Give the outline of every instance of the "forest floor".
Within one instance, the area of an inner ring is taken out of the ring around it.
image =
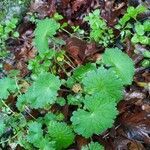
[[[3,79],[13,70],[19,70],[19,75],[17,75],[18,84],[21,94],[25,92],[32,82],[37,76],[39,69],[41,69],[42,63],[36,68],[29,66],[29,62],[37,57],[37,49],[33,43],[34,35],[36,27],[36,20],[43,20],[47,17],[52,17],[57,13],[58,21],[61,25],[68,24],[61,31],[57,32],[56,37],[63,41],[58,41],[59,49],[63,49],[63,53],[59,53],[58,61],[62,64],[62,59],[65,63],[59,66],[56,62],[51,69],[57,75],[63,79],[66,79],[66,74],[72,73],[72,70],[78,66],[84,65],[89,62],[95,63],[100,59],[107,48],[117,47],[129,56],[133,60],[135,68],[134,78],[132,84],[125,87],[124,91],[124,95],[121,101],[116,105],[119,113],[112,127],[108,129],[100,134],[94,134],[89,138],[85,138],[80,135],[76,135],[74,144],[70,145],[67,149],[73,150],[80,149],[83,145],[88,144],[91,140],[100,143],[107,150],[150,150],[150,71],[150,56],[148,52],[150,49],[150,35],[148,30],[142,34],[143,38],[148,38],[149,42],[139,39],[133,41],[132,36],[142,30],[139,26],[139,29],[136,29],[135,25],[137,22],[143,24],[143,22],[149,20],[150,16],[150,10],[140,14],[138,14],[135,20],[131,19],[127,19],[131,26],[132,27],[120,28],[118,30],[116,26],[121,18],[127,13],[127,9],[131,6],[135,8],[142,5],[148,9],[150,8],[150,3],[147,1],[141,3],[137,0],[121,0],[111,0],[113,1],[105,0],[58,0],[60,1],[52,0],[39,0],[31,3],[27,11],[17,25],[15,30],[16,32],[16,38],[11,36],[6,39],[6,47],[8,52],[7,56],[3,56],[0,58],[1,64],[1,69],[0,78]],[[100,15],[105,21],[109,29],[112,29],[114,35],[113,42],[106,38],[107,42],[103,41],[102,44],[88,38],[90,30],[89,25],[85,22],[84,17],[94,10],[100,10]],[[44,109],[37,106],[29,107],[21,113],[25,118],[27,122],[44,116],[48,112],[50,111],[55,113],[59,111],[64,115],[64,121],[70,124],[69,119],[73,111],[76,110],[77,106],[66,104],[53,105],[50,109]],[[12,121],[12,117],[11,120],[15,125],[12,127],[6,125],[7,130],[1,134],[1,149],[23,149],[22,146],[17,143],[18,140],[16,132],[20,132],[20,129],[16,129],[16,122],[19,120]],[[19,112],[16,106],[17,93],[9,96],[2,105],[1,115],[7,113],[7,117],[13,114],[17,116]],[[81,94],[82,89],[80,82],[73,87],[71,93],[75,93],[76,95]],[[66,98],[70,89],[63,86],[61,86],[61,91],[59,91],[59,96]],[[30,145],[26,149],[36,149],[34,143],[28,142],[34,145],[34,148]],[[88,148],[91,150],[100,150],[98,149],[93,149]],[[124,70],[125,75],[128,70]],[[60,14],[64,17],[62,18],[58,14]],[[17,37],[17,33],[19,33],[19,37]],[[127,33],[131,33],[129,37]],[[61,44],[64,40],[65,44]],[[57,45],[53,46],[57,49]],[[145,51],[148,55],[144,55]],[[26,133],[26,129],[24,129],[24,133]],[[5,88],[4,85],[0,88]],[[4,109],[4,107],[9,109]],[[1,126],[4,127],[2,123]],[[2,132],[0,128],[0,133]],[[3,99],[0,93],[1,98]]]

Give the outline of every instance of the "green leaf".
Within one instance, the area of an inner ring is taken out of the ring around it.
[[[130,16],[127,14],[126,14],[119,20],[119,24],[120,22],[121,26],[123,26],[127,23],[126,22],[130,20]]]
[[[150,60],[144,59],[142,62],[142,66],[145,68],[149,68],[150,66]]]
[[[0,118],[0,136],[5,132],[6,126],[6,125],[3,118]]]
[[[107,48],[104,54],[103,55],[102,59],[103,63],[108,65],[112,67],[110,69],[114,71],[118,77],[122,80],[123,84],[126,85],[131,84],[133,80],[134,70],[134,64],[132,60],[127,54],[123,53],[120,49],[116,48]]]
[[[37,146],[39,149],[40,150],[56,150],[55,145],[55,141],[50,141],[50,140],[46,138],[42,138],[39,142]]]
[[[139,43],[139,36],[137,34],[133,34],[135,35],[131,38],[131,42],[134,43]]]
[[[136,23],[135,26],[135,30],[138,35],[144,35],[145,31],[144,30],[144,26],[140,23]]]
[[[63,16],[56,12],[53,17],[56,21],[57,19],[58,21],[63,19]]]
[[[136,8],[137,12],[137,14],[139,14],[143,13],[147,11],[147,8],[146,7],[142,5],[138,5]]]
[[[70,88],[72,88],[75,83],[76,85],[76,80],[72,77],[74,76],[70,76],[67,80],[66,82],[66,86]]]
[[[81,104],[83,101],[84,100],[81,94],[71,95],[70,93],[67,97],[67,101],[69,105],[76,105],[81,106]]]
[[[131,15],[131,16],[135,14],[135,8],[132,6],[131,6],[127,8],[127,13]]]
[[[16,39],[17,38],[19,37],[19,32],[14,32],[13,35]]]
[[[1,87],[0,94],[0,99],[7,99],[10,94],[10,93],[14,93],[15,92],[17,88],[15,80],[10,78],[2,78],[4,79],[0,79],[0,89]]]
[[[133,6],[129,6],[127,9],[127,11],[124,15],[119,21],[120,24],[123,28],[124,26],[129,20],[133,18],[134,19],[136,20],[137,15],[146,11],[147,9],[147,8],[141,5],[137,6],[135,9]]]
[[[51,139],[52,138],[53,141],[56,141],[56,149],[60,150],[64,148],[66,148],[73,143],[74,139],[74,135],[71,128],[65,123],[64,122],[50,121],[49,125],[48,126],[48,137],[49,135]]]
[[[17,100],[16,105],[19,111],[21,111],[21,112],[25,110],[25,107],[27,103],[27,98],[28,100],[27,95],[28,94],[24,94],[17,97],[19,98]]]
[[[56,33],[57,29],[58,30],[60,26],[59,22],[58,24],[54,19],[49,19],[47,18],[43,20],[39,20],[37,24],[37,26],[34,33],[35,34],[35,38],[34,41],[35,45],[38,50],[38,51],[40,54],[44,53],[44,52],[49,50],[49,46],[48,39],[53,37]]]
[[[0,35],[1,37],[4,33],[4,29],[3,25],[0,24]]]
[[[87,73],[93,70],[96,70],[96,66],[94,65],[95,64],[89,63],[84,66],[82,65],[76,68],[73,73],[73,76],[76,80],[80,81],[85,77],[86,73]]]
[[[150,31],[150,20],[146,20],[146,22],[145,20],[143,24],[144,26],[144,30],[146,31]]]
[[[28,90],[23,97],[21,95],[18,99],[17,106],[21,107],[19,105],[25,102],[26,102],[31,105],[29,106],[36,109],[40,108],[44,108],[50,106],[50,105],[55,103],[58,93],[58,91],[61,85],[59,78],[54,75],[49,73],[47,73],[39,75],[37,79],[33,84]]]
[[[17,140],[18,145],[19,145],[25,149],[29,150],[33,149],[33,148],[32,144],[27,141],[25,134],[23,131],[21,131],[17,133],[18,142]]]
[[[92,142],[87,145],[82,147],[81,150],[104,150],[104,147],[97,142]]]
[[[108,70],[102,67],[101,67],[96,70],[97,71],[92,71],[88,73],[87,73],[86,77],[82,80],[82,84],[83,82],[85,92],[89,94],[95,94],[99,93],[105,95],[107,95],[111,97],[116,101],[120,100],[122,97],[122,88],[123,90],[122,82],[119,80],[117,78],[114,73],[110,70]]]
[[[115,117],[116,119],[117,112],[116,107],[116,103],[113,101],[110,102],[110,100],[106,98],[107,99],[103,99],[98,95],[95,95],[91,96],[87,96],[84,103],[85,105],[84,109],[78,109],[78,110],[73,112],[73,117],[72,115],[71,119],[74,129],[74,131],[78,134],[84,136],[85,138],[89,138],[90,137],[94,134],[100,134],[110,127],[112,127]]]
[[[150,45],[150,38],[147,36],[141,35],[143,36],[136,34],[135,33],[131,40],[133,43],[140,43],[144,45]]]
[[[61,113],[55,114],[48,112],[50,113],[47,113],[44,117],[43,123],[48,126],[50,121],[60,121],[64,120],[64,115]]]
[[[150,51],[147,50],[143,52],[143,56],[146,58],[150,58]]]
[[[139,42],[144,45],[150,45],[150,38],[147,36],[139,36],[138,39],[139,37]]]
[[[111,44],[111,40],[108,40],[108,41],[103,38],[104,37],[108,37],[109,39],[113,39],[113,32],[111,28],[107,27],[107,25],[105,21],[101,16],[100,18],[100,11],[101,10],[97,9],[95,10],[91,13],[87,14],[89,15],[84,18],[85,21],[88,21],[89,24],[91,29],[90,34],[90,38],[92,42],[93,40],[98,43],[101,44],[102,44],[106,47],[110,42]],[[111,32],[107,32],[110,30],[111,30]]]
[[[50,121],[54,120],[55,122],[57,120],[57,116],[55,114],[48,112],[50,113],[47,113],[44,117],[44,122],[47,126],[48,125]]]
[[[43,135],[42,124],[37,122],[29,122],[28,125],[28,132],[27,137],[26,137],[28,142],[29,142],[36,146],[40,141],[43,137]]]
[[[62,97],[58,97],[56,101],[56,103],[60,105],[60,106],[64,106],[66,104],[66,100]]]

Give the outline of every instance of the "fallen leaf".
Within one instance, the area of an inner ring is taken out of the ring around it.
[[[95,43],[88,43],[85,41],[79,39],[75,37],[71,37],[73,38],[69,38],[66,43],[66,50],[69,54],[71,58],[72,57],[76,62],[77,65],[78,63],[78,65],[83,63],[87,57],[89,57],[97,53],[98,52],[103,50],[103,48],[97,48]]]

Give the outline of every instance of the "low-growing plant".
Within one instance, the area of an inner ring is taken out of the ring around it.
[[[25,89],[27,90],[22,90],[23,86],[24,86],[17,76],[8,76],[0,80],[0,87],[3,87],[0,93],[1,106],[2,108],[0,127],[1,143],[9,142],[10,143],[14,143],[26,149],[55,150],[59,150],[66,149],[74,143],[75,136],[80,135],[86,138],[91,138],[95,134],[99,135],[112,127],[118,114],[117,105],[120,100],[122,100],[123,96],[124,86],[132,84],[134,73],[134,64],[130,57],[117,48],[107,48],[102,56],[102,58],[99,63],[89,63],[77,67],[67,73],[65,80],[58,72],[58,70],[52,71],[51,68],[55,65],[56,61],[65,61],[63,53],[59,47],[65,43],[54,36],[60,28],[60,24],[56,20],[58,19],[46,18],[46,19],[38,21],[36,27],[34,34],[35,34],[34,45],[38,51],[36,58],[30,61],[28,67],[36,77],[24,79],[29,84]],[[90,141],[91,143],[82,147],[82,150],[102,150],[104,149],[99,143]],[[61,109],[67,105],[69,110],[73,106],[74,106],[69,117],[66,119]],[[43,112],[39,118],[31,115],[30,110],[40,110]],[[7,100],[11,97],[15,100],[16,108],[11,108],[11,105],[7,104]],[[104,21],[100,19],[97,30],[101,29],[100,22],[104,25],[104,31],[108,29],[105,25]],[[95,11],[94,18],[99,16],[99,11]],[[63,89],[67,90],[67,94],[63,95],[62,93]],[[56,111],[52,109],[57,106],[61,108]],[[8,133],[8,129],[12,132],[7,136],[3,136]],[[29,115],[32,119],[28,119],[25,114]],[[126,74],[123,74],[125,70]]]
[[[57,51],[53,49],[49,49],[49,51],[46,51],[39,55],[38,55],[33,59],[29,61],[28,68],[32,73],[32,79],[35,79],[39,74],[50,71],[54,73],[56,72],[56,68],[55,65],[57,64],[61,65],[64,59],[65,52],[63,50],[59,51]]]
[[[142,6],[144,5],[140,5],[136,7],[136,8],[132,6],[129,6],[127,9],[127,11],[124,15],[119,21],[119,25],[116,26],[119,28],[124,28],[127,23],[128,22],[132,19],[136,21],[137,20],[137,16],[142,13],[143,13],[147,10],[146,7]]]
[[[86,20],[90,26],[90,40],[93,41],[94,41],[104,46],[105,47],[109,46],[109,44],[113,42],[113,36],[114,38],[113,31],[113,30],[107,26],[106,22],[105,21],[101,16],[100,18],[100,12],[97,8],[97,10],[95,10],[91,13],[89,13],[89,15],[84,18],[85,22]]]
[[[147,20],[143,22],[143,24],[139,22],[136,22],[135,25],[135,32],[131,40],[134,44],[139,43],[143,44],[144,45],[150,45],[150,33],[149,35],[150,29],[150,21],[148,20]]]
[[[13,18],[10,20],[8,20],[4,23],[6,24],[0,24],[0,46],[1,44],[0,51],[0,58],[4,57],[6,56],[8,52],[6,50],[6,43],[5,45],[6,40],[10,37],[16,38],[19,37],[19,33],[16,31],[15,30],[17,26],[18,22],[18,19],[17,18]]]
[[[127,37],[131,38],[131,42],[134,44],[141,43],[139,44],[148,45],[150,44],[149,32],[150,30],[150,22],[149,20],[141,21],[144,23],[137,21],[137,17],[138,15],[147,11],[146,7],[140,5],[135,8],[131,6],[127,8],[127,11],[122,18],[121,18],[116,26],[116,28],[121,30],[120,36],[121,34],[121,39],[123,42],[126,37]],[[131,21],[133,22],[135,23],[131,23]]]
[[[37,49],[40,54],[45,53],[45,51],[49,51],[49,42],[52,42],[52,47],[54,47],[55,42],[54,44],[53,42],[56,41],[54,37],[54,36],[59,28],[60,28],[60,24],[56,22],[53,18],[49,19],[47,18],[43,20],[39,20],[37,24],[37,28],[35,30],[35,38],[34,42]]]
[[[13,128],[13,133],[16,133],[15,137],[20,139],[24,138],[25,139],[18,144],[24,147],[31,147],[33,146],[40,149],[48,149],[48,148],[61,150],[60,149],[66,148],[73,143],[75,134],[84,136],[86,138],[90,138],[94,134],[100,134],[112,126],[116,117],[118,113],[116,106],[118,101],[122,100],[123,94],[123,86],[131,83],[133,79],[134,69],[133,63],[126,54],[122,53],[119,49],[116,48],[112,49],[107,49],[103,56],[102,63],[103,65],[98,67],[94,67],[89,70],[84,66],[77,68],[77,72],[75,69],[72,78],[76,79],[73,85],[77,83],[81,85],[82,90],[78,93],[70,95],[74,100],[69,101],[69,96],[66,101],[70,105],[75,105],[79,108],[73,112],[71,118],[72,125],[65,123],[63,120],[59,121],[55,119],[57,118],[51,116],[46,122],[46,127],[44,122],[42,123],[41,119],[33,122],[27,121],[26,122],[23,129],[19,128],[16,124]],[[44,72],[40,74],[24,94],[23,93],[17,94],[17,101],[16,105],[21,114],[26,111],[27,108],[34,109],[38,109],[49,110],[52,106],[56,104],[60,97],[58,97],[59,90],[61,90],[61,85],[66,83],[62,83],[61,79],[55,75],[48,72]],[[6,86],[0,94],[1,101],[7,106],[5,102],[9,95],[17,92],[18,88],[16,81],[12,78],[7,77],[0,80],[0,84]],[[7,131],[7,125],[5,128],[5,120],[2,119],[1,124],[2,127],[1,132],[3,134]],[[122,64],[116,61],[118,59],[113,59],[114,57],[118,58],[117,53],[126,61],[121,61],[126,64]],[[98,148],[102,148],[97,144],[90,144],[89,146],[82,148],[86,148],[92,149],[93,146]],[[122,74],[122,67],[123,65],[125,70],[127,69],[127,75]],[[76,94],[80,95],[80,100],[75,96]],[[109,53],[114,54],[111,59]],[[83,73],[79,74],[81,68]],[[78,83],[79,79],[82,82]],[[110,63],[106,61],[111,60]]]
[[[29,21],[33,23],[35,23],[39,20],[38,19],[37,13],[27,12],[26,15]]]
[[[142,53],[144,57],[144,59],[141,64],[142,64],[143,67],[148,68],[150,67],[150,52],[147,50]]]

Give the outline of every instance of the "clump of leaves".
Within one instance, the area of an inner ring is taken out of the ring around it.
[[[45,150],[51,149],[58,150],[66,148],[74,142],[74,136],[75,138],[73,131],[67,124],[63,122],[59,122],[54,119],[50,118],[49,119],[51,120],[48,120],[46,129],[46,133],[45,135],[43,129],[43,124],[40,122],[32,121],[28,123],[28,126],[26,138],[28,142],[32,144],[36,147],[41,149],[47,149]]]
[[[87,73],[86,77],[82,80],[82,82],[84,86],[84,91],[88,94],[93,95],[97,93],[100,93],[106,95],[104,96],[108,95],[116,100],[120,100],[122,97],[122,83],[121,81],[117,79],[116,75],[110,70],[108,70],[102,67],[101,67],[96,70],[97,71],[92,71],[88,73]]]
[[[83,90],[86,95],[83,101],[83,108],[79,108],[78,110],[73,112],[73,117],[72,115],[71,120],[73,123],[74,128],[75,132],[87,138],[92,136],[94,134],[99,134],[103,132],[112,125],[114,120],[117,115],[116,104],[116,102],[120,101],[123,95],[123,86],[126,85],[131,84],[133,79],[134,71],[134,65],[132,61],[127,55],[123,53],[117,48],[110,48],[105,51],[102,58],[102,62],[109,68],[107,69],[103,67],[99,67],[96,69],[89,71],[89,73],[85,66],[85,76],[80,76],[84,78],[80,78],[82,84]],[[127,73],[128,75],[127,76],[123,74],[122,66],[124,69],[128,69]],[[80,68],[76,69],[83,72],[83,66],[81,66],[81,67],[81,71]],[[118,57],[125,61],[118,62]],[[91,127],[91,123],[92,121],[93,125]],[[110,109],[104,109],[106,108],[104,107],[108,108]],[[105,118],[109,118],[109,120],[107,119]],[[80,102],[79,99],[78,102]]]
[[[98,43],[105,46],[106,48],[110,43],[114,42],[113,41],[114,34],[113,36],[113,30],[107,26],[107,25],[103,18],[100,17],[100,11],[97,9],[98,10],[94,10],[92,13],[88,13],[90,14],[83,19],[88,22],[90,26],[90,38],[93,42],[93,40]]]
[[[50,121],[50,123],[48,125],[48,136],[50,136],[56,143],[56,149],[59,149],[57,150],[61,149],[66,148],[74,142],[74,134],[72,130],[66,123],[62,122]]]
[[[126,24],[126,23],[132,19],[136,20],[137,16],[142,13],[146,11],[147,10],[146,7],[142,6],[144,5],[140,5],[135,8],[132,6],[129,7],[128,6],[127,11],[124,15],[119,21],[119,25],[116,26],[119,28],[123,28]]]
[[[139,22],[136,22],[135,25],[135,32],[131,40],[134,44],[139,43],[143,44],[144,45],[150,45],[150,36],[149,38],[150,34],[149,36],[150,28],[150,21],[148,20],[147,20],[143,22],[143,24]]]
[[[146,51],[143,52],[144,60],[142,62],[142,66],[146,68],[150,67],[150,52],[146,50]]]
[[[17,105],[20,110],[23,110],[20,108],[24,108],[22,106],[22,104],[30,104],[28,105],[32,108],[45,108],[55,103],[58,93],[57,93],[61,85],[61,83],[58,77],[52,74],[48,73],[46,73],[39,75],[39,76],[36,80],[24,95],[21,95],[18,100]]]
[[[75,98],[68,104],[78,106],[78,109],[73,112],[70,121],[71,119],[73,129],[76,134],[84,136],[86,138],[92,137],[93,134],[100,134],[112,126],[115,119],[118,113],[117,108],[116,110],[117,101],[121,100],[123,93],[123,85],[131,83],[134,69],[133,64],[127,55],[123,53],[118,49],[107,49],[103,56],[103,61],[108,67],[101,66],[97,68],[96,66],[91,67],[91,71],[85,67],[81,66],[81,75],[77,73],[80,72],[80,68],[77,69],[73,75],[76,81],[80,80],[83,89],[80,94],[80,99],[76,97],[78,93],[69,97]],[[28,89],[26,93],[19,95],[16,106],[20,112],[24,111],[27,106],[34,109],[48,109],[53,105],[57,103],[58,90],[60,89],[61,83],[59,78],[53,74],[46,72],[42,74],[41,73]],[[55,121],[56,117],[50,117],[50,121],[49,123],[46,123],[48,129],[48,133],[44,136],[43,125],[39,122],[40,123],[32,122],[27,124],[29,127],[27,135],[27,141],[34,145],[36,147],[42,149],[47,145],[53,149],[61,149],[66,148],[73,143],[74,137],[72,130],[65,122],[61,122]],[[122,66],[122,64],[113,59],[109,62],[105,61],[110,57],[109,53],[113,53],[114,51],[114,57],[118,57],[118,53],[124,60],[130,64],[131,69],[128,73],[129,80],[123,76],[122,77],[121,71],[119,65]],[[7,90],[10,84],[6,84],[5,92],[3,97],[7,98],[9,94]],[[88,147],[98,147],[100,146],[93,144]],[[4,128],[4,124],[2,122],[1,126]],[[2,78],[0,81],[4,82]],[[12,89],[14,91],[16,87]],[[51,120],[51,118],[55,119]]]
[[[17,82],[15,77],[15,79],[7,77],[3,79],[0,79],[0,86],[5,86],[0,94],[0,98],[2,99],[2,105],[8,109],[10,113],[10,116],[21,115],[28,113],[35,120],[33,121],[25,120],[23,126],[21,127],[16,124],[11,126],[12,134],[14,134],[15,138],[12,137],[12,141],[16,139],[18,144],[26,149],[33,149],[37,148],[41,150],[59,150],[66,149],[73,144],[76,135],[80,135],[86,138],[91,138],[95,134],[100,134],[112,127],[118,112],[116,107],[118,102],[122,99],[124,86],[129,85],[132,83],[134,72],[134,65],[132,60],[118,48],[110,48],[106,49],[99,64],[93,63],[89,63],[79,66],[72,71],[69,71],[66,76],[65,80],[62,80],[61,75],[57,76],[57,72],[54,72],[50,69],[55,65],[56,61],[61,61],[62,53],[58,53],[59,47],[61,42],[55,36],[60,26],[55,20],[46,18],[37,22],[37,26],[35,30],[35,36],[34,43],[38,51],[37,57],[29,62],[28,68],[37,76],[31,79],[35,79],[31,81],[28,77],[29,86],[26,91],[21,91],[21,83]],[[107,29],[112,30],[107,27],[105,22],[99,16],[99,11],[96,10],[88,16],[92,18],[88,22],[92,25],[93,35],[96,30],[100,31],[101,37],[105,33]],[[16,105],[17,112],[14,112],[5,102],[10,94],[14,94],[17,100]],[[92,142],[86,146],[82,147],[82,149],[97,150],[103,150],[103,147],[97,143]],[[64,116],[61,110],[66,106],[70,109],[72,105],[74,106],[69,117],[64,119]],[[41,117],[35,118],[28,112],[33,109],[38,112],[42,111],[44,115],[41,112]],[[1,136],[5,132],[6,126],[5,120],[2,120],[0,125],[2,128],[0,131]],[[103,43],[105,39],[97,38],[98,42],[102,43],[106,46],[108,43]],[[62,93],[63,89],[67,91],[64,96]],[[60,109],[56,110],[54,108],[58,106]],[[126,74],[124,74],[124,70],[126,70]],[[94,18],[94,24],[92,21]],[[100,21],[96,21],[97,18]]]
[[[0,46],[1,44],[0,51],[0,56],[1,58],[6,56],[7,52],[6,50],[6,46],[5,42],[10,36],[15,38],[19,37],[19,33],[16,31],[15,30],[17,26],[18,22],[18,18],[13,18],[10,20],[8,20],[4,23],[6,24],[0,24]]]
[[[38,55],[33,59],[29,61],[28,69],[32,71],[32,78],[34,79],[41,73],[50,71],[52,72],[56,72],[56,68],[55,63],[62,67],[62,62],[64,59],[64,54],[65,54],[63,50],[60,50],[60,47],[66,43],[61,39],[55,38],[55,35],[59,28],[60,28],[60,24],[55,20],[60,20],[60,16],[55,14],[53,18],[47,18],[42,20],[38,20],[37,22],[37,26],[34,32],[35,36],[34,40],[34,44],[38,51]]]
[[[112,68],[109,69],[113,71],[114,71],[118,77],[122,80],[123,85],[130,85],[132,83],[134,72],[134,64],[131,58],[129,58],[127,54],[123,53],[122,52],[122,51],[117,48],[113,49],[115,48],[107,48],[105,52],[102,59],[103,63]],[[124,74],[124,71],[126,71],[126,74]],[[119,58],[121,59],[118,59]]]
[[[149,33],[150,29],[149,27],[150,25],[150,21],[148,20],[146,20],[142,23],[138,21],[137,22],[137,17],[138,15],[147,11],[147,8],[141,5],[140,5],[135,8],[131,6],[127,8],[127,11],[122,18],[121,18],[116,26],[116,28],[121,30],[121,37],[122,41],[127,37],[131,37],[131,42],[134,44],[139,43],[145,45],[149,45],[150,43]],[[132,23],[131,25],[131,21],[136,23]]]
[[[16,82],[15,80],[8,77],[5,78],[1,79],[0,80],[0,87],[4,87],[1,89],[0,95],[0,99],[3,100],[7,99],[10,94],[11,93],[15,93],[16,89],[17,89]]]
[[[34,59],[30,60],[28,65],[28,69],[32,71],[32,77],[35,78],[40,74],[42,74],[44,72],[48,72],[50,67],[52,66],[52,60],[54,56],[56,51],[52,49],[48,51],[46,51],[41,55],[37,55]]]
[[[45,18],[47,19],[41,20],[39,20],[37,24],[37,26],[35,30],[35,38],[34,42],[37,49],[40,54],[44,53],[44,52],[49,50],[49,41],[50,37],[52,39],[56,33],[59,28],[60,28],[60,24],[55,21],[55,20],[51,18],[52,19]]]
[[[71,120],[73,123],[74,131],[79,134],[87,138],[91,137],[94,134],[99,134],[106,130],[106,129],[111,127],[117,114],[116,105],[116,104],[111,98],[107,97],[103,98],[99,94],[91,96],[86,96],[84,102],[84,108],[82,109],[78,109],[78,110],[73,112],[73,117],[72,115]],[[92,122],[92,127],[91,125]]]
[[[55,150],[55,143],[54,141],[50,141],[48,138],[44,137],[42,128],[42,124],[37,122],[29,122],[28,125],[28,132],[26,138],[28,142],[32,144],[36,147],[42,150],[43,149],[48,150],[48,148],[54,150]]]
[[[63,63],[64,58],[64,54],[65,54],[63,50],[59,51],[57,51],[53,49],[49,49],[49,50],[42,53],[43,54],[38,55],[33,59],[29,61],[28,68],[31,72],[32,70],[32,76],[30,76],[34,79],[35,79],[41,74],[45,72],[49,72],[47,71],[51,70],[51,72],[55,72],[56,71],[52,69],[56,67],[55,66],[54,64],[56,63],[61,64],[62,61]]]

